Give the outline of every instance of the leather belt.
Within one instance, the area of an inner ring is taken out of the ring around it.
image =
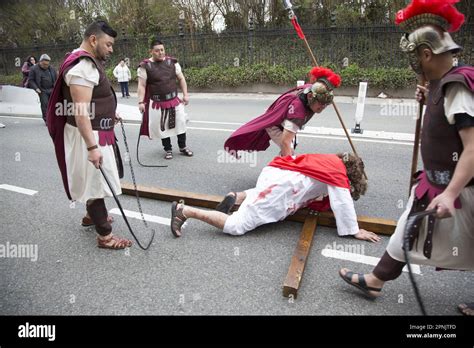
[[[177,97],[178,93],[179,92],[175,91],[170,93],[161,95],[162,94],[152,95],[151,99],[154,101],[158,102],[163,101],[167,101],[173,99]]]

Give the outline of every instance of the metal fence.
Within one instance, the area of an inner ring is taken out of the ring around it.
[[[180,35],[162,37],[168,53],[178,58],[183,67],[203,67],[213,64],[225,66],[236,65],[261,64],[282,65],[291,68],[311,64],[303,43],[297,36],[292,27],[277,28],[215,33],[187,33]],[[350,64],[355,63],[362,67],[408,67],[407,59],[399,48],[401,33],[393,24],[367,27],[305,28],[305,34],[320,64],[332,63],[340,66],[344,58],[348,58]],[[38,58],[44,52],[52,57],[54,67],[60,66],[66,52],[78,47],[79,43],[69,43],[0,49],[0,73],[7,75],[20,73],[21,65],[28,55],[33,55]],[[120,58],[129,57],[131,67],[137,66],[140,61],[148,56],[148,46],[149,38],[141,37],[123,37],[116,40],[113,57],[107,67],[115,66]],[[474,65],[474,47],[473,43],[474,23],[467,23],[459,32],[454,34],[455,40],[465,48],[460,58],[463,62]]]

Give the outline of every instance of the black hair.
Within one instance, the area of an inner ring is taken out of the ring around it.
[[[34,58],[36,63],[38,62],[38,61],[35,56],[31,56],[33,55],[29,56],[28,56],[25,62],[30,63],[31,58]]]
[[[156,38],[152,40],[151,39],[150,45],[150,49],[152,49],[155,47],[153,46],[160,45],[164,45],[164,43],[160,40],[162,39]]]
[[[117,37],[117,32],[111,28],[107,22],[102,20],[100,20],[92,23],[88,26],[84,34],[84,38],[88,38],[93,35],[99,36],[99,35],[104,33],[114,38]]]

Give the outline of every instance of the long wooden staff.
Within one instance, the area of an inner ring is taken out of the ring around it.
[[[290,20],[291,20],[293,25],[294,25],[299,37],[304,41],[307,50],[312,60],[313,65],[317,67],[319,65],[313,52],[305,36],[301,27],[299,26],[296,15],[293,10],[293,6],[289,0],[283,0],[284,6],[286,10],[288,10]],[[332,104],[342,127],[353,151],[356,156],[360,158],[357,152],[343,120],[341,116],[340,112],[333,99]],[[368,179],[364,169],[363,173],[365,178]]]
[[[424,104],[425,100],[425,95],[419,102],[418,116],[416,121],[415,134],[414,144],[412,156],[412,160],[410,180],[409,189],[409,195],[411,194],[411,190],[415,180],[414,176],[417,169],[420,138],[420,134],[422,121]],[[424,77],[420,77],[419,82],[421,86],[425,87],[426,81]]]

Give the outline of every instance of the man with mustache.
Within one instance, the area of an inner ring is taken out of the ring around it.
[[[131,246],[131,241],[112,234],[111,219],[108,215],[104,200],[105,197],[111,197],[112,193],[98,168],[101,167],[107,176],[116,194],[122,194],[114,149],[115,140],[114,125],[117,120],[116,109],[117,104],[115,94],[106,76],[104,63],[113,52],[113,45],[117,33],[104,21],[96,21],[87,27],[80,47],[68,55],[62,65],[48,106],[47,121],[50,134],[52,136],[65,190],[69,199],[86,204],[87,213],[82,222],[83,226],[94,225],[98,234],[97,241],[100,248],[121,249]]]

